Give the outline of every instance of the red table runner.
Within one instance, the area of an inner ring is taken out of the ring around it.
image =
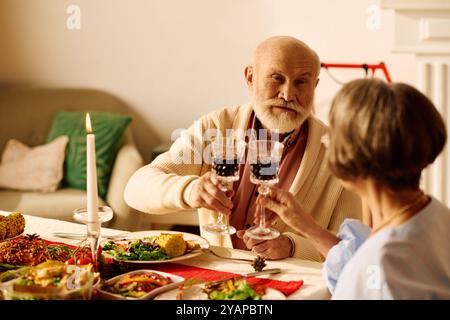
[[[238,276],[239,274],[214,270],[192,266],[172,263],[163,263],[159,264],[150,264],[146,266],[147,269],[151,269],[173,274],[180,276],[186,279],[197,279],[205,281],[213,281],[220,280],[231,277]],[[261,278],[251,277],[246,280],[252,284],[261,284],[279,291],[288,296],[301,288],[303,284],[303,280],[291,281],[284,281]],[[63,243],[47,241],[48,244],[63,244]],[[74,248],[75,247],[65,244],[64,245]],[[139,268],[143,267],[141,264]]]
[[[240,274],[219,271],[203,268],[185,265],[170,263],[165,263],[163,264],[153,264],[151,268],[152,269],[177,275],[187,279],[193,278],[205,281],[212,281],[221,280],[230,277],[237,276]],[[261,278],[251,277],[246,280],[253,284],[262,284],[266,286],[277,290],[288,296],[301,288],[303,284],[303,280],[293,281],[284,281]]]

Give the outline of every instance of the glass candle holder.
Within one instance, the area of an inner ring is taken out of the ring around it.
[[[114,216],[113,211],[110,207],[106,206],[99,206],[98,209],[98,213],[100,224],[110,221]],[[76,221],[80,223],[87,224],[88,220],[88,215],[87,208],[83,207],[85,208],[79,208],[74,210],[73,213],[73,217]]]
[[[90,244],[92,255],[92,261],[94,268],[94,270],[98,270],[98,250],[99,240],[101,232],[101,224],[108,221],[112,220],[113,216],[113,212],[111,208],[107,206],[98,206],[98,213],[99,221],[88,221],[88,212],[87,208],[79,208],[73,211],[73,216],[75,220],[81,223],[86,224],[87,230],[87,240]]]

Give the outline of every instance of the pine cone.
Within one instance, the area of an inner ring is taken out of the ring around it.
[[[262,271],[266,265],[265,260],[266,259],[258,255],[254,260],[252,264],[253,267],[255,271]]]
[[[38,240],[42,240],[40,236],[38,234],[34,233],[32,234],[26,234],[24,237],[24,239],[29,241]]]

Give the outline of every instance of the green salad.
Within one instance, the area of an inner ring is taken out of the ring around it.
[[[207,293],[210,300],[262,300],[262,296],[264,295],[265,288],[253,288],[250,284],[245,281],[236,281],[231,280],[224,282],[217,286],[211,287],[206,287],[205,292]]]
[[[116,259],[121,260],[132,260],[145,261],[164,260],[171,259],[158,244],[154,243],[152,238],[145,238],[142,240],[136,240],[128,242],[119,242],[109,241],[105,243],[102,247],[102,251]]]

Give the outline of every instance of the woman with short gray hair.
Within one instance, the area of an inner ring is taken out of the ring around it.
[[[422,170],[434,161],[445,145],[447,136],[445,125],[438,111],[427,97],[411,86],[400,83],[389,84],[377,79],[364,79],[350,82],[340,90],[333,101],[330,111],[330,130],[328,146],[328,162],[333,173],[341,180],[346,188],[359,194],[368,209],[366,224],[348,218],[341,226],[337,237],[319,227],[311,217],[288,192],[273,188],[268,198],[260,200],[260,204],[273,211],[285,222],[312,240],[320,251],[327,257],[324,266],[324,275],[334,299],[450,299],[450,209],[433,197],[424,193],[419,184]]]

